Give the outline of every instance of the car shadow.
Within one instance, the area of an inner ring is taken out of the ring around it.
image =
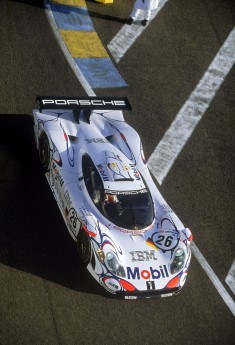
[[[33,118],[28,115],[0,115],[0,127],[1,131],[0,140],[0,238],[0,263],[24,271],[74,290],[86,293],[98,294],[107,297],[106,293],[92,277],[79,264],[75,243],[70,236],[45,177],[38,158],[38,153],[34,142],[33,127]]]

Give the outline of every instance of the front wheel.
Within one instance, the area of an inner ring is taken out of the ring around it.
[[[90,259],[90,248],[91,248],[90,244],[90,240],[88,235],[83,228],[81,228],[78,234],[77,241],[77,249],[79,257],[81,262],[85,267],[87,266]]]

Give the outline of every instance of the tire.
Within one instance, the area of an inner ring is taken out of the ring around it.
[[[49,166],[50,160],[50,146],[48,138],[44,132],[39,139],[39,156],[40,162],[43,168],[43,169],[47,170]]]
[[[88,264],[90,260],[91,250],[90,240],[88,234],[81,228],[78,234],[77,241],[77,248],[78,254],[80,261],[85,268]]]

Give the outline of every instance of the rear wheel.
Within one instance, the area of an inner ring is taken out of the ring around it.
[[[81,228],[78,234],[77,241],[77,249],[80,260],[82,264],[86,267],[90,259],[90,240],[88,234]]]
[[[46,170],[47,170],[49,165],[50,159],[50,147],[48,138],[45,133],[43,133],[40,138],[39,141],[39,157],[42,167]]]

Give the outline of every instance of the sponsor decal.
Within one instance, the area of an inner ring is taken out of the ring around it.
[[[138,190],[124,191],[105,190],[105,193],[113,194],[118,195],[118,194],[125,195],[134,195],[138,194],[147,193],[147,189],[143,188],[145,189]]]
[[[154,223],[152,224],[146,228],[145,229],[137,230],[131,230],[123,228],[121,228],[119,227],[114,225],[113,228],[120,231],[120,232],[125,233],[131,235],[141,235],[150,230],[154,227]],[[156,250],[158,249],[155,245],[151,246]],[[147,242],[146,240],[146,244],[150,244]]]
[[[92,138],[88,139],[85,139],[85,140],[88,144],[95,143],[108,143],[108,140],[105,138]]]
[[[68,212],[68,216],[67,216],[70,221],[70,223],[74,229],[77,229],[78,224],[80,229],[80,225],[81,223],[79,221],[79,219],[76,212],[74,208],[71,208]]]
[[[125,233],[131,235],[139,235],[144,234],[147,230],[148,232],[149,228],[141,230],[130,230],[122,228],[119,227],[114,225],[113,227],[123,233]]]
[[[110,280],[108,284],[109,285],[116,290],[118,290],[119,286],[114,283],[113,284]]]
[[[52,159],[56,162],[57,166],[58,164],[61,168],[62,166],[62,160],[58,150],[53,142],[52,141],[53,149],[53,155]]]
[[[135,280],[136,279],[141,280],[139,279],[151,280],[169,277],[169,274],[166,265],[160,265],[157,269],[150,267],[148,271],[147,269],[142,270],[141,271],[139,267],[130,268],[132,267],[127,267],[127,278]]]
[[[56,165],[54,161],[52,164],[52,170],[51,168],[52,174],[52,181],[54,186],[54,182],[56,181],[60,184],[61,188],[64,184],[64,181],[59,172],[59,170],[58,170]]]
[[[131,254],[132,258],[132,262],[137,261],[144,261],[157,260],[157,257],[155,256],[156,252],[155,250],[146,251],[148,250],[144,251],[134,251],[128,252]]]
[[[102,278],[103,282],[107,287],[113,291],[119,291],[121,290],[121,286],[118,280],[112,277],[107,277],[109,276]]]
[[[68,191],[67,189],[64,195],[65,200],[69,208],[71,208],[71,206],[72,202]]]
[[[74,235],[76,237],[81,227],[81,223],[74,208],[69,209],[69,211],[66,207],[65,211],[65,215],[68,221],[68,223],[67,224],[70,230]]]
[[[147,239],[146,244],[150,245],[151,247],[160,249],[161,250],[164,252],[171,251],[173,251],[176,247],[178,245],[180,236],[178,231],[174,231],[174,230],[167,231],[159,229],[157,232],[153,233],[152,237]]]
[[[120,100],[106,99],[108,100],[102,99],[43,99],[41,100],[43,105],[57,105],[62,106],[60,105],[64,105],[91,106],[111,106],[124,107],[127,105],[125,101],[126,100]]]
[[[73,110],[80,109],[80,110],[93,109],[98,110],[96,109],[119,110],[131,110],[132,108],[127,98],[125,97],[64,97],[58,96],[54,97],[48,96],[40,96],[35,99],[41,112],[43,108],[44,109],[55,109],[59,108],[64,109],[69,109]]]
[[[105,181],[109,181],[109,179],[104,167],[102,164],[98,164],[100,165],[97,165],[98,170],[100,174],[101,175],[103,180]]]

